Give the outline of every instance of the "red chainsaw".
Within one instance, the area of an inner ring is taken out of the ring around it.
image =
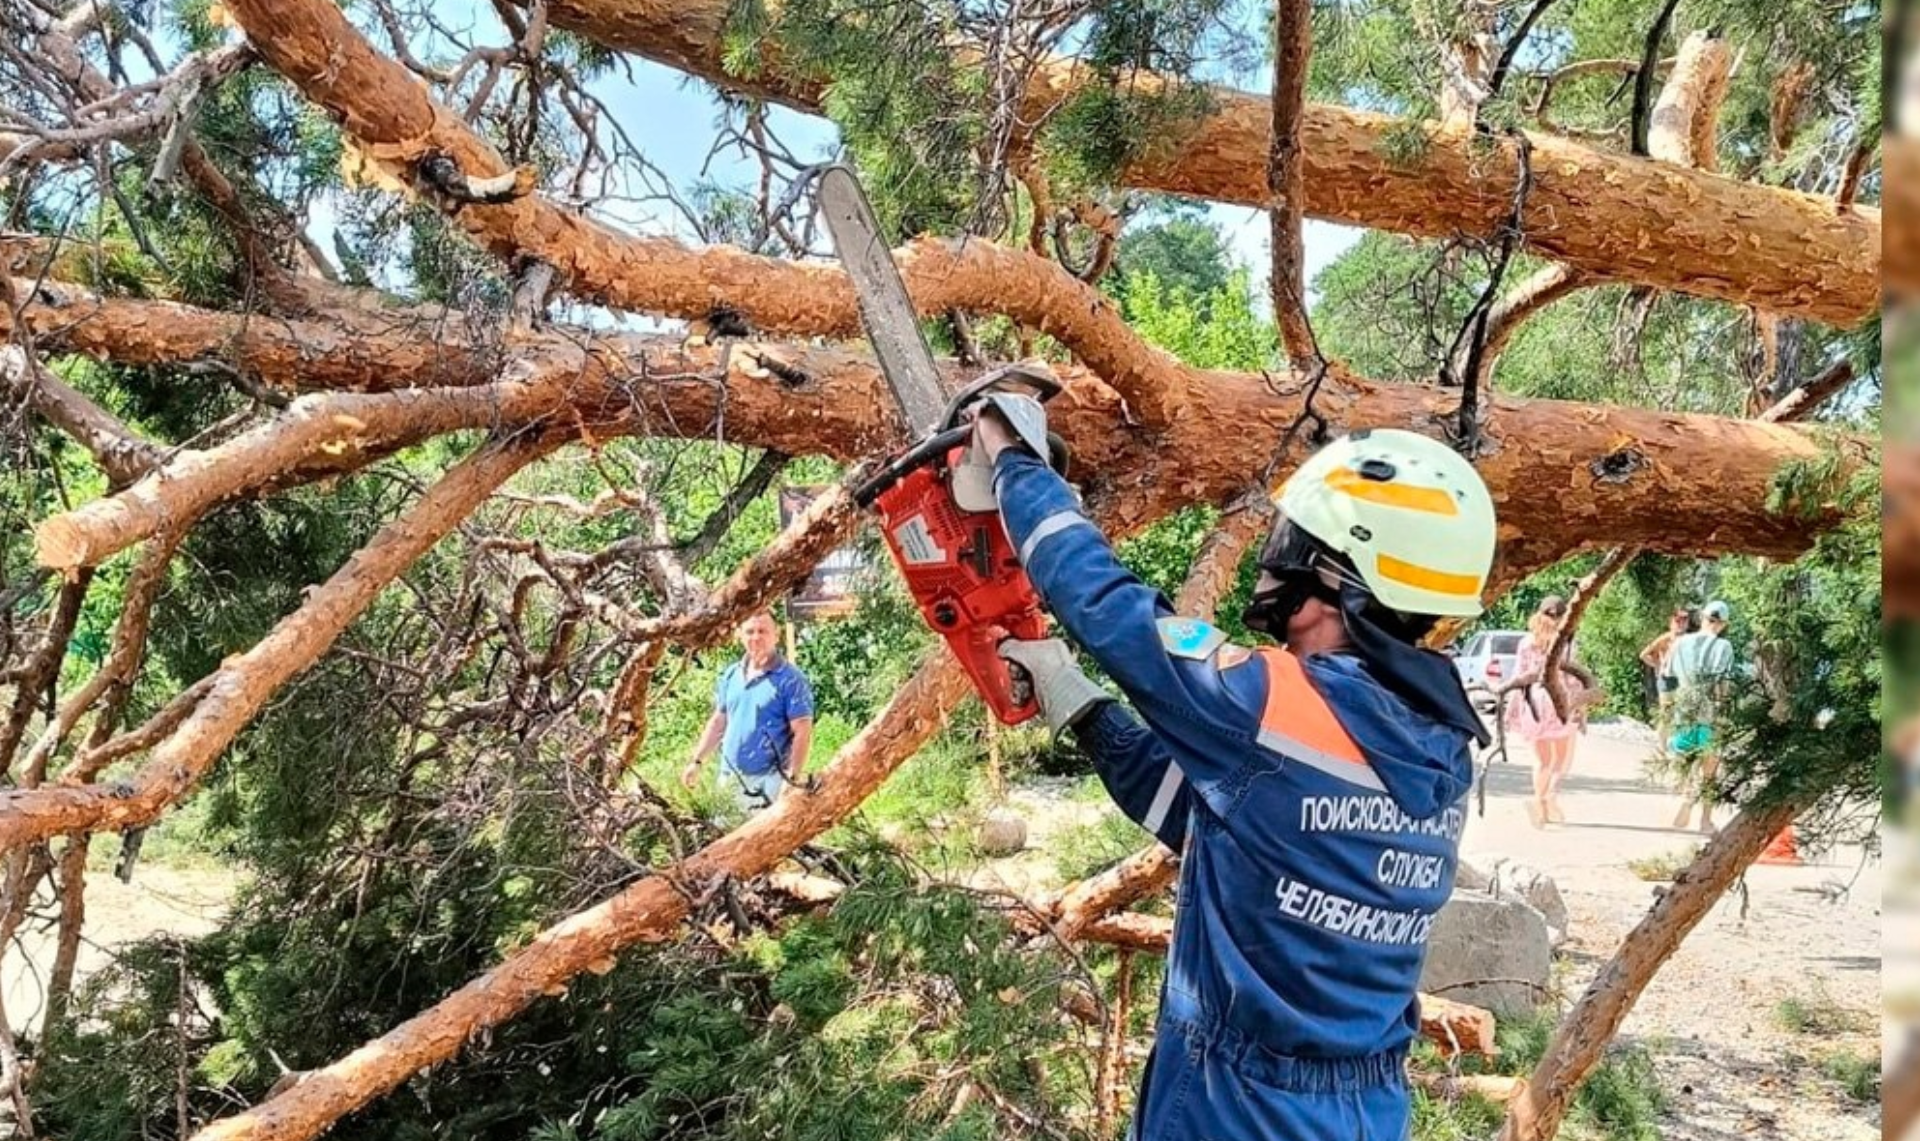
[[[917,439],[888,460],[853,493],[859,506],[875,510],[893,558],[924,619],[946,641],[991,712],[1005,725],[1019,724],[1040,713],[1029,678],[997,653],[1003,638],[1039,639],[1047,636],[1047,621],[1037,594],[1020,563],[991,496],[991,471],[970,451],[971,427],[965,414],[979,402],[998,406],[1020,436],[1063,471],[1067,454],[1059,436],[1047,433],[1035,404],[1008,396],[1050,399],[1061,386],[1041,365],[1015,364],[989,372],[948,397],[895,263],[862,187],[850,168],[836,164],[820,170],[817,195],[828,230],[855,289],[862,321],[885,378]]]

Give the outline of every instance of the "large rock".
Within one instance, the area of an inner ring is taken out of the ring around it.
[[[1457,861],[1454,883],[1454,891],[1467,891],[1484,892],[1488,890],[1491,882],[1491,876],[1482,867],[1481,863],[1462,858]]]
[[[1430,934],[1420,990],[1486,1008],[1498,1014],[1519,1014],[1532,1010],[1546,999],[1551,967],[1551,946],[1547,921],[1538,910],[1522,900],[1469,891],[1457,891],[1437,916]]]
[[[1517,860],[1502,858],[1493,862],[1485,892],[1497,899],[1517,899],[1526,902],[1542,914],[1548,926],[1551,948],[1558,949],[1568,936],[1569,912],[1554,878],[1537,868]]]

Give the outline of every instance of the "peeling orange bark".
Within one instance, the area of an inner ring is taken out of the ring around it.
[[[1823,444],[1805,428],[1635,408],[1521,399],[1495,394],[1485,408],[1488,452],[1476,461],[1500,510],[1504,563],[1527,566],[1586,547],[1632,544],[1676,554],[1710,555],[1731,551],[1791,558],[1837,518],[1830,510],[1805,517],[1768,511],[1771,480],[1787,464],[1820,457]],[[905,431],[871,359],[831,348],[735,344],[721,373],[722,350],[639,336],[551,337],[520,346],[533,377],[552,369],[568,381],[513,406],[522,423],[566,422],[593,435],[726,436],[732,442],[850,460],[872,455],[904,439]],[[1067,439],[1092,494],[1126,493],[1113,525],[1128,532],[1188,503],[1224,501],[1243,492],[1251,470],[1300,413],[1300,395],[1260,374],[1192,370],[1166,359],[1161,367],[1179,370],[1187,394],[1182,414],[1161,434],[1130,426],[1116,395],[1082,367],[1059,368],[1067,391],[1051,405],[1050,422]],[[425,358],[436,347],[417,331],[347,340],[320,321],[246,322],[245,335],[227,342],[231,361],[287,386],[318,373],[346,381],[377,376],[401,362]],[[156,342],[191,348],[218,342],[244,320],[154,303],[99,300],[81,314],[29,305],[23,314],[31,324],[73,322],[63,336],[111,359],[157,360]],[[121,519],[126,500],[110,496],[48,521],[54,553],[83,550],[96,559],[154,532],[163,515],[222,498],[230,484],[203,466],[193,479],[157,480],[152,504],[137,527]],[[1444,436],[1459,394],[1436,386],[1329,381],[1315,402],[1333,432],[1391,426]],[[1828,435],[1851,461],[1870,452],[1866,439]],[[435,393],[429,402],[478,417],[483,402],[460,405],[450,393]],[[778,288],[778,277],[738,295],[750,312],[762,291]],[[330,344],[324,358],[309,359],[303,345]],[[449,361],[466,353],[457,343],[438,347]],[[1249,441],[1248,448],[1221,447],[1222,441]],[[778,360],[778,373],[758,362]]]
[[[1734,302],[1841,326],[1854,326],[1879,307],[1881,222],[1878,210],[1836,211],[1822,198],[1582,146],[1551,134],[1531,134],[1535,184],[1523,223],[1531,249],[1596,276]],[[1444,127],[1326,105],[1307,105],[1301,127],[1306,212],[1309,216],[1422,237],[1493,236],[1508,214],[1516,167],[1511,141],[1487,149],[1467,125]],[[714,83],[819,113],[825,84],[781,71],[776,45],[765,73],[747,81],[728,75],[722,64],[726,3],[718,0],[548,0],[551,23],[616,48],[657,60]],[[1267,98],[1215,87],[1207,115],[1134,162],[1120,177],[1132,187],[1255,206],[1266,206],[1271,114]],[[1089,72],[1062,60],[1036,70],[1024,116],[1031,123],[1094,79]],[[1416,155],[1396,163],[1394,139],[1425,137]],[[1889,275],[1920,274],[1889,262]]]
[[[486,247],[505,258],[530,256],[556,267],[570,290],[585,298],[630,310],[650,310],[693,319],[737,307],[736,297],[753,296],[758,302],[748,316],[762,332],[852,336],[862,329],[852,287],[838,266],[777,262],[722,245],[692,251],[669,239],[626,235],[531,194],[501,205],[465,204],[451,217]],[[402,65],[375,51],[334,5],[312,1],[236,0],[228,5],[262,55],[315,102],[342,119],[344,127],[377,163],[404,182],[421,159],[436,152],[452,155],[466,174],[488,176],[506,171],[506,163],[465,122],[433,101]],[[995,311],[1058,339],[1125,396],[1145,422],[1163,427],[1181,396],[1152,358],[1166,355],[1147,346],[1122,322],[1109,299],[1045,259],[983,243],[922,240],[911,244],[898,259],[917,309],[928,316],[955,309]],[[778,285],[760,280],[769,271],[780,275]]]

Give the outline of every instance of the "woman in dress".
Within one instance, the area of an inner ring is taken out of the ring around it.
[[[1530,742],[1537,758],[1533,782],[1534,796],[1528,805],[1528,814],[1535,827],[1567,820],[1559,801],[1560,787],[1572,765],[1577,736],[1585,730],[1586,710],[1600,697],[1595,676],[1573,660],[1570,646],[1563,650],[1555,684],[1568,715],[1562,719],[1543,682],[1547,656],[1568,612],[1565,600],[1556,595],[1546,597],[1529,620],[1527,637],[1523,639],[1517,654],[1514,677],[1501,691],[1509,730]]]

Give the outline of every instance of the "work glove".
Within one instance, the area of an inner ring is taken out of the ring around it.
[[[1072,652],[1062,640],[1055,638],[1028,641],[1010,638],[998,643],[1000,657],[1025,671],[1030,678],[1043,714],[1056,735],[1072,725],[1101,702],[1115,699],[1087,677],[1076,665]]]

